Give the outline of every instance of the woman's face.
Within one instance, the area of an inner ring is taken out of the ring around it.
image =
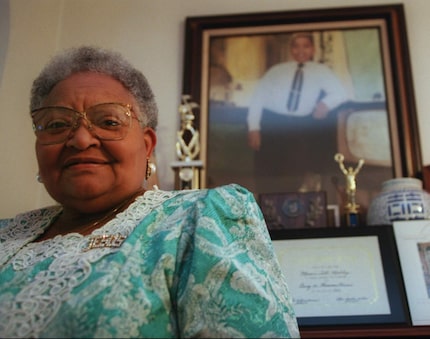
[[[64,143],[49,145],[42,145],[36,141],[36,152],[39,168],[39,174],[49,194],[66,208],[85,213],[94,213],[103,211],[116,205],[126,197],[132,194],[141,188],[145,177],[146,163],[151,154],[156,142],[155,132],[149,128],[142,128],[137,119],[132,119],[131,126],[126,136],[121,140],[109,141],[101,140],[91,133],[88,129],[85,121],[81,120],[79,127],[71,133],[68,139]],[[75,73],[57,84],[52,90],[44,102],[43,106],[64,106],[80,111],[84,111],[95,104],[115,102],[132,105],[132,116],[139,117],[139,109],[136,100],[120,82],[106,75],[91,72]]]

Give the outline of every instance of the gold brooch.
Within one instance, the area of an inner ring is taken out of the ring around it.
[[[126,238],[124,235],[118,234],[110,235],[106,234],[102,234],[104,235],[92,236],[90,237],[89,242],[86,248],[83,249],[83,251],[86,251],[97,248],[105,248],[110,247],[117,248],[121,246],[123,242]]]

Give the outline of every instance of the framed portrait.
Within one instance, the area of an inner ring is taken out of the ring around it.
[[[275,230],[269,230],[275,250],[290,289],[299,325],[303,328],[319,326],[383,325],[406,325],[410,322],[403,282],[394,239],[392,226],[377,227],[353,227]]]
[[[430,220],[412,220],[408,221],[397,221],[393,222],[394,231],[399,254],[401,267],[403,275],[411,317],[413,326],[422,325],[430,325]]]
[[[357,186],[355,196],[361,214],[365,215],[370,202],[379,191],[383,181],[396,177],[421,175],[422,163],[403,4],[377,6],[194,17],[187,17],[186,23],[183,92],[199,105],[195,122],[200,130],[201,144],[200,158],[204,162],[200,181],[202,187],[212,187],[232,182],[245,186],[257,195],[280,192],[303,192],[326,191],[327,205],[339,207],[342,215],[346,204],[346,177],[333,155],[342,153],[345,168],[356,168],[360,159],[364,160],[364,165],[356,176]]]
[[[267,225],[268,229],[284,229],[328,227],[328,207],[326,201],[326,195],[323,190],[318,192],[296,192],[260,194],[259,199],[259,203]],[[329,226],[335,226],[334,223]]]

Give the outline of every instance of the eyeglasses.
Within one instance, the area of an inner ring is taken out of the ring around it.
[[[33,120],[33,129],[40,144],[47,145],[62,143],[68,139],[72,130],[76,130],[79,127],[81,119],[85,120],[88,128],[95,136],[102,140],[121,140],[126,136],[131,126],[131,118],[141,121],[131,114],[132,105],[119,103],[102,103],[93,106],[82,112],[67,107],[57,106],[49,106],[36,109],[31,111],[31,115]]]

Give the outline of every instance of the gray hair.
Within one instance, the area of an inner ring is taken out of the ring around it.
[[[89,71],[108,75],[112,77],[123,84],[128,91],[134,96],[139,106],[141,113],[142,124],[156,129],[158,121],[158,110],[153,92],[145,76],[118,53],[100,48],[87,46],[83,46],[69,49],[53,57],[47,65],[42,70],[38,77],[34,80],[31,91],[30,110],[36,109],[41,107],[43,101],[49,94],[55,85],[66,78],[75,73]]]

